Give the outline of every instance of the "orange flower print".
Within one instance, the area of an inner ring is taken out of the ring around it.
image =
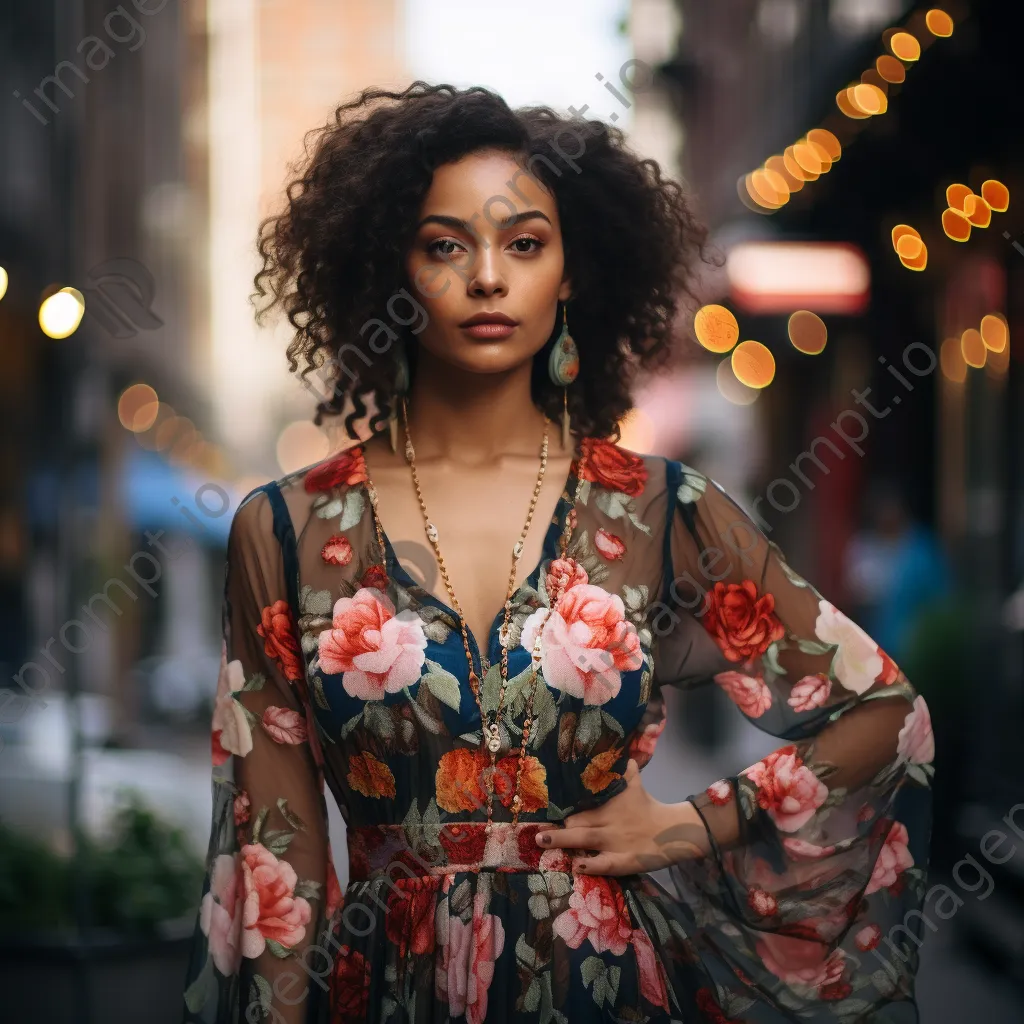
[[[486,797],[481,785],[481,772],[489,764],[482,752],[460,747],[446,753],[441,757],[436,774],[435,787],[438,807],[450,813],[473,811],[485,806]]]
[[[329,490],[338,486],[351,486],[368,481],[368,477],[363,447],[360,443],[339,452],[311,469],[304,478],[304,488],[310,494]]]
[[[637,497],[643,492],[648,476],[646,466],[642,458],[611,442],[600,439],[585,438],[580,445],[586,456],[582,478],[595,483],[608,490],[624,493],[630,497]]]
[[[353,558],[353,549],[351,543],[346,536],[338,534],[331,536],[321,549],[322,560],[326,563],[339,566],[346,566]]]
[[[546,808],[548,804],[548,792],[546,782],[546,769],[536,757],[528,755],[524,758],[518,793],[521,801],[521,810],[529,813]],[[497,761],[494,784],[495,791],[504,806],[511,808],[517,768],[518,755],[511,755]]]
[[[600,555],[608,561],[621,559],[626,551],[626,545],[618,536],[600,527],[595,534],[594,545]]]
[[[384,797],[393,799],[396,795],[395,780],[390,768],[368,751],[350,756],[348,764],[349,768],[346,780],[351,787],[365,797],[377,799]]]
[[[591,792],[596,794],[607,788],[614,780],[622,777],[620,773],[612,771],[612,767],[621,757],[622,753],[621,749],[613,747],[593,758],[582,773],[582,783]]]
[[[264,640],[264,653],[279,665],[285,677],[290,681],[303,681],[302,656],[297,639],[291,610],[287,601],[278,599],[273,604],[262,609],[261,622],[256,631]]]
[[[270,706],[264,712],[261,720],[264,729],[273,740],[280,744],[286,744],[297,745],[305,742],[307,738],[306,724],[302,716],[294,710],[274,706]]]
[[[723,653],[726,659],[732,662],[746,662],[763,654],[771,644],[785,636],[785,628],[774,612],[775,600],[771,592],[759,596],[755,582],[749,579],[739,583],[717,582],[712,590],[706,592],[703,616],[703,624]]]

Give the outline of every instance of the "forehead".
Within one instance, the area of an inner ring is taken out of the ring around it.
[[[514,211],[519,212],[529,209],[541,210],[556,224],[557,205],[551,193],[510,154],[498,151],[482,151],[441,166],[435,170],[431,185],[424,199],[420,214],[443,213],[468,219],[475,214],[483,214],[496,221],[506,217]]]

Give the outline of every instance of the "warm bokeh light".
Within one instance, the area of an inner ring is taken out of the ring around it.
[[[921,254],[925,247],[923,240],[916,234],[904,233],[898,240],[896,244],[896,250],[899,256],[907,260],[916,260]]]
[[[965,198],[964,213],[974,227],[987,228],[991,222],[991,208],[984,198],[973,193]]]
[[[886,81],[893,84],[900,84],[905,81],[906,75],[905,65],[896,58],[890,55],[882,55],[876,61],[875,67],[881,77]]]
[[[988,350],[985,371],[990,378],[998,379],[1004,376],[1009,369],[1010,357],[1010,353],[1009,346],[1005,346],[1001,351]]]
[[[942,214],[942,224],[945,234],[954,241],[965,242],[971,237],[971,223],[963,212],[948,207]]]
[[[798,154],[796,145],[790,145],[784,152],[784,161],[787,167],[791,172],[807,181],[814,181],[821,175],[820,162],[810,149]]]
[[[967,368],[962,352],[960,339],[954,337],[945,339],[940,348],[940,364],[943,375],[949,380],[955,383],[962,383],[966,380]]]
[[[887,109],[887,98],[884,92],[876,85],[862,82],[853,87],[850,92],[851,101],[856,108],[870,115],[884,114]]]
[[[917,256],[910,258],[900,255],[899,257],[902,264],[905,268],[915,271],[923,271],[927,265],[928,253],[927,246],[922,243],[921,251]]]
[[[838,138],[832,132],[822,128],[814,128],[807,133],[807,140],[823,149],[833,163],[841,159],[842,148]]]
[[[642,453],[651,452],[656,442],[657,432],[655,424],[650,415],[638,408],[632,408],[619,423],[620,431],[620,444],[626,449],[635,452]]]
[[[739,336],[739,327],[735,316],[727,307],[715,304],[708,304],[698,310],[694,318],[694,332],[700,344],[709,351],[720,354],[730,351],[737,343]]]
[[[735,245],[729,250],[725,269],[733,302],[740,309],[754,313],[789,313],[795,308],[811,309],[819,313],[855,314],[863,310],[869,300],[870,268],[862,251],[849,243],[789,241],[747,241]]]
[[[788,170],[782,155],[774,155],[766,161],[764,166],[766,170],[774,172],[780,175],[785,182],[788,189],[791,194],[799,191],[804,187],[804,181],[802,177],[798,177],[794,175]]]
[[[170,420],[175,419],[177,415],[175,410],[169,403],[161,401],[157,403],[155,411],[147,407],[139,410],[139,416],[152,416],[152,421],[146,429],[140,429],[135,432],[135,439],[140,446],[150,451],[159,451],[158,435],[162,426]]]
[[[987,314],[981,319],[980,334],[986,348],[995,353],[1000,353],[1007,349],[1009,336],[1008,331],[1008,325],[1004,317],[998,314]]]
[[[892,241],[894,248],[898,251],[898,243],[901,238],[908,235],[920,239],[920,234],[912,225],[901,223],[894,226],[891,233]]]
[[[770,197],[760,194],[754,184],[754,174],[752,172],[745,175],[741,180],[741,197],[744,190],[751,203],[755,204],[755,209],[774,211],[781,207],[782,203],[773,201]],[[761,185],[774,194],[763,180]]]
[[[720,361],[716,370],[716,384],[719,391],[726,400],[733,404],[742,406],[749,405],[756,401],[760,394],[758,389],[749,387],[738,380],[733,372],[731,359],[727,358]]]
[[[925,17],[925,22],[930,32],[937,37],[947,38],[953,34],[954,24],[949,14],[943,10],[938,8],[933,8],[928,11]]]
[[[964,360],[968,366],[979,368],[985,365],[987,354],[987,350],[980,333],[977,329],[969,328],[962,333],[960,341],[961,350]]]
[[[817,176],[807,172],[796,160],[792,146],[785,148],[782,159],[784,166],[788,173],[794,177],[802,181],[811,181],[815,180]]]
[[[871,116],[871,115],[860,110],[854,105],[851,98],[849,89],[841,89],[836,96],[836,102],[838,107],[844,115],[852,119],[865,119]]]
[[[118,400],[118,417],[122,426],[134,432],[146,431],[155,423],[159,407],[158,395],[151,386],[141,383],[136,383],[125,389]]]
[[[775,360],[770,350],[760,342],[748,340],[739,343],[733,351],[731,357],[732,370],[739,382],[749,387],[761,389],[769,385],[774,378],[775,372]]]
[[[789,201],[789,191],[784,180],[777,175],[764,169],[757,169],[750,175],[750,186],[756,199],[766,206],[777,208]]]
[[[800,167],[811,175],[818,176],[828,171],[831,166],[831,159],[816,146],[802,139],[793,145],[793,152],[794,158]]]
[[[1008,209],[1009,201],[1009,189],[1001,182],[994,179],[988,179],[982,184],[981,194],[990,207],[995,212],[1004,212]]]
[[[967,197],[973,194],[972,190],[967,186],[961,183],[953,183],[946,188],[946,199],[948,207],[960,211],[964,211]]]
[[[0,267],[0,299],[2,299],[6,293],[8,285],[8,272],[2,267]]]
[[[85,300],[81,292],[71,287],[64,287],[44,299],[39,308],[38,318],[41,329],[48,337],[58,340],[68,337],[78,329],[85,312]]]
[[[788,321],[788,335],[795,348],[805,354],[812,355],[820,354],[824,350],[827,340],[827,328],[823,320],[816,314],[808,310],[798,310],[791,315]]]
[[[290,423],[283,428],[277,440],[276,453],[278,464],[283,473],[287,474],[315,463],[326,457],[329,451],[329,441],[324,431],[311,422],[303,420]]]
[[[893,34],[889,41],[889,46],[893,54],[904,62],[913,62],[919,59],[921,54],[920,42],[910,33],[901,31]]]
[[[176,415],[161,421],[156,428],[154,440],[156,449],[160,451],[167,451],[175,448],[182,440],[191,441],[195,436],[197,432],[191,420],[187,417]]]

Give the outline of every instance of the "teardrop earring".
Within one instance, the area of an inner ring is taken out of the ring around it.
[[[549,356],[548,369],[549,377],[554,385],[563,387],[563,410],[561,420],[561,438],[563,451],[568,449],[570,444],[570,418],[568,409],[567,388],[576,378],[579,372],[579,355],[576,343],[568,331],[566,306],[563,302],[563,326]]]
[[[396,346],[394,358],[396,367],[394,392],[391,399],[391,408],[388,420],[390,445],[393,453],[397,453],[398,448],[399,404],[407,396],[409,385],[409,371],[404,342],[399,341]]]

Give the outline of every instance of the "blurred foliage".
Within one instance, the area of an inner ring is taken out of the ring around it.
[[[953,595],[924,608],[916,618],[905,653],[900,660],[900,666],[914,687],[925,697],[933,716],[942,717],[951,711],[962,699],[969,654],[970,630],[973,612],[965,595]]]
[[[77,883],[87,887],[91,926],[133,935],[156,935],[161,923],[194,913],[205,867],[190,845],[185,831],[162,820],[144,804],[138,794],[129,790],[127,803],[117,810],[110,833],[102,842],[86,837],[76,860],[60,854],[38,839],[20,834],[0,823],[0,929],[7,931],[62,931],[74,927],[75,871],[83,872]]]

